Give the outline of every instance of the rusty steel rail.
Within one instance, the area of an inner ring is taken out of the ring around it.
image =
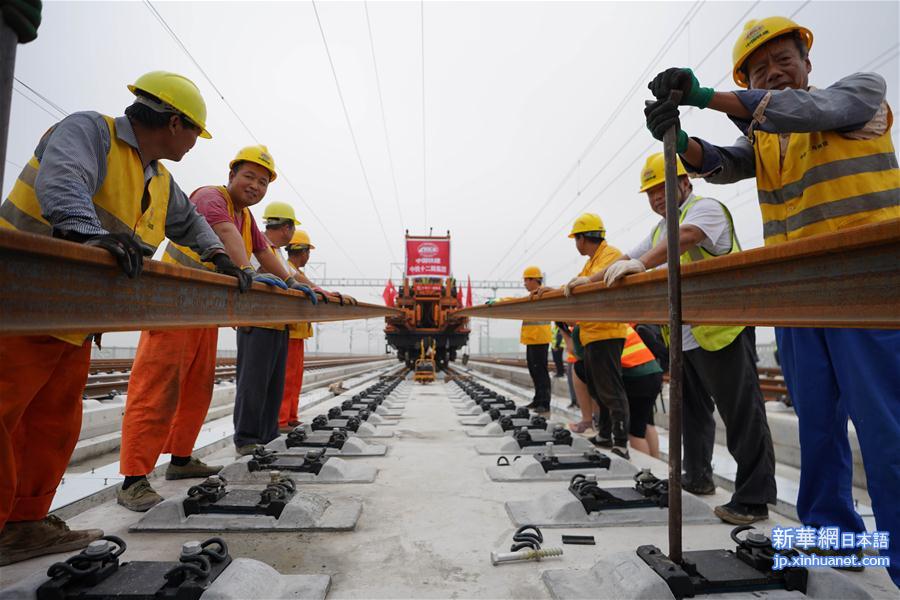
[[[682,265],[683,322],[690,324],[702,324],[821,327],[900,328],[900,304],[897,300],[897,291],[900,287],[900,220],[892,220],[711,259]],[[602,282],[576,288],[572,297],[566,299],[560,291],[549,291],[540,300],[517,299],[464,309],[458,314],[476,318],[529,319],[568,321],[622,321],[665,324],[668,320],[666,278],[665,269],[626,277],[626,283],[607,288]]]
[[[258,282],[244,294],[239,293],[234,278],[211,272],[147,260],[141,276],[133,281],[124,276],[109,253],[100,249],[12,230],[0,230],[0,335],[31,335],[55,333],[97,332],[218,326],[267,325],[299,321],[318,322],[350,320],[399,315],[400,310],[366,303],[356,306],[320,303],[314,307],[301,292],[274,290]]]

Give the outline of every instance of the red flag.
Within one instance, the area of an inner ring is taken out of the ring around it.
[[[467,276],[468,285],[467,289],[466,300],[466,305],[469,307],[473,306],[472,291],[471,281],[471,277]]]
[[[395,301],[397,294],[396,290],[391,280],[389,279],[382,294],[382,296],[386,306],[391,307],[395,307]]]
[[[459,302],[459,307],[460,309],[465,308],[464,299],[461,286],[457,286],[456,293],[457,291],[457,296],[456,296]]]

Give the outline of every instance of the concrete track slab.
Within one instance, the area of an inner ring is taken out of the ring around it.
[[[546,452],[550,446],[544,445],[527,446],[522,448],[514,438],[510,437],[480,443],[475,446],[476,453],[484,455],[522,455]],[[573,436],[571,445],[552,444],[552,448],[555,453],[560,455],[571,454],[580,454],[595,447],[585,438],[577,436]]]
[[[363,438],[389,438],[394,436],[394,432],[382,428],[366,421],[360,423],[358,430],[350,433],[356,436]],[[328,421],[329,428],[339,428],[346,427],[347,423],[347,419],[332,419]],[[301,427],[310,435],[314,433],[310,423],[304,423],[298,427]]]
[[[610,527],[663,525],[668,522],[668,508],[651,507],[647,508],[619,509],[588,513],[578,499],[567,489],[557,489],[545,493],[532,500],[510,501],[505,504],[509,517],[516,526],[522,526],[527,524],[550,528],[569,527]],[[684,523],[714,523],[720,520],[714,516],[710,506],[691,494],[682,493],[682,517]],[[609,489],[616,486],[610,485],[602,487]]]
[[[371,443],[357,436],[350,436],[346,440],[341,448],[326,448],[326,456],[340,456],[344,457],[353,456],[384,456],[387,452],[387,446],[383,444]],[[265,446],[268,449],[283,453],[306,454],[308,451],[316,449],[312,446],[306,446],[288,447],[286,441],[286,436],[280,436]]]
[[[376,467],[356,461],[347,461],[334,457],[329,457],[318,474],[280,470],[281,475],[290,478],[299,484],[330,483],[374,483],[377,473]],[[249,471],[248,462],[252,458],[248,456],[225,466],[219,474],[229,483],[252,484],[267,484],[271,479],[272,470]],[[285,453],[285,457],[294,458],[298,463],[302,463],[303,453]]]
[[[530,455],[524,455],[518,460],[512,460],[508,466],[493,465],[486,467],[485,471],[492,481],[569,481],[574,474],[596,475],[598,480],[626,480],[638,472],[638,468],[631,462],[611,454],[605,454],[610,460],[609,469],[586,469],[568,470],[564,469],[545,471],[540,462]]]

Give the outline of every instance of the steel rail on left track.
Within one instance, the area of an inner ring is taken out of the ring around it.
[[[897,300],[897,291],[900,287],[900,220],[892,220],[837,232],[682,265],[683,323],[698,324],[816,327],[900,328],[900,304]],[[626,277],[625,283],[608,288],[602,282],[575,288],[572,297],[565,298],[561,291],[549,291],[540,300],[518,299],[464,309],[459,315],[480,318],[570,321],[624,321],[644,323],[668,323],[668,313],[665,269]]]
[[[274,290],[258,282],[244,294],[239,293],[234,278],[211,272],[147,260],[141,277],[132,280],[122,274],[111,255],[104,250],[18,231],[0,229],[0,335],[31,335],[59,333],[124,331],[218,326],[267,325],[301,321],[318,322],[350,320],[399,315],[400,310],[366,303],[341,306],[333,302],[312,305],[301,292]]]

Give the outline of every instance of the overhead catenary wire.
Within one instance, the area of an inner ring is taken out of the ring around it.
[[[424,19],[424,0],[420,0],[420,29],[421,39],[420,43],[421,57],[421,84],[422,88],[421,92],[422,108],[422,153],[423,175],[423,230],[427,230],[428,224],[428,201],[427,194],[428,190],[427,181],[427,147],[426,112],[425,59],[425,42]]]
[[[368,5],[368,1],[364,1],[364,5],[370,48],[376,81],[376,85],[378,96],[387,153],[394,191],[394,196],[398,213],[398,217],[401,225],[401,229],[406,229],[404,222],[400,200],[395,167],[388,129],[380,80],[380,76],[376,56]]]
[[[315,0],[312,0],[312,5],[327,57],[329,63],[340,102],[366,188],[378,223],[392,260],[396,259],[379,210],[364,163],[355,133],[352,124],[336,70]]]
[[[52,118],[55,122],[57,120],[61,117],[56,114],[17,88],[13,86],[13,91],[17,93],[29,102]],[[66,113],[62,114],[63,119],[68,114]]]
[[[64,117],[69,115],[70,113],[64,109],[58,104],[54,102],[21,80],[17,77],[14,77],[14,81],[31,92],[33,94],[62,115]]]
[[[244,120],[238,113],[202,67],[176,33],[168,24],[165,19],[152,4],[149,0],[144,0],[144,4],[157,21],[181,49],[183,52],[196,67],[207,82],[213,89],[241,126],[256,143],[260,145],[260,141]],[[317,221],[327,236],[333,241],[335,246],[344,256],[357,272],[363,274],[362,270],[350,254],[331,232],[323,220],[319,218],[314,209],[298,191],[282,167],[277,168],[278,173],[292,190],[310,215]]]

